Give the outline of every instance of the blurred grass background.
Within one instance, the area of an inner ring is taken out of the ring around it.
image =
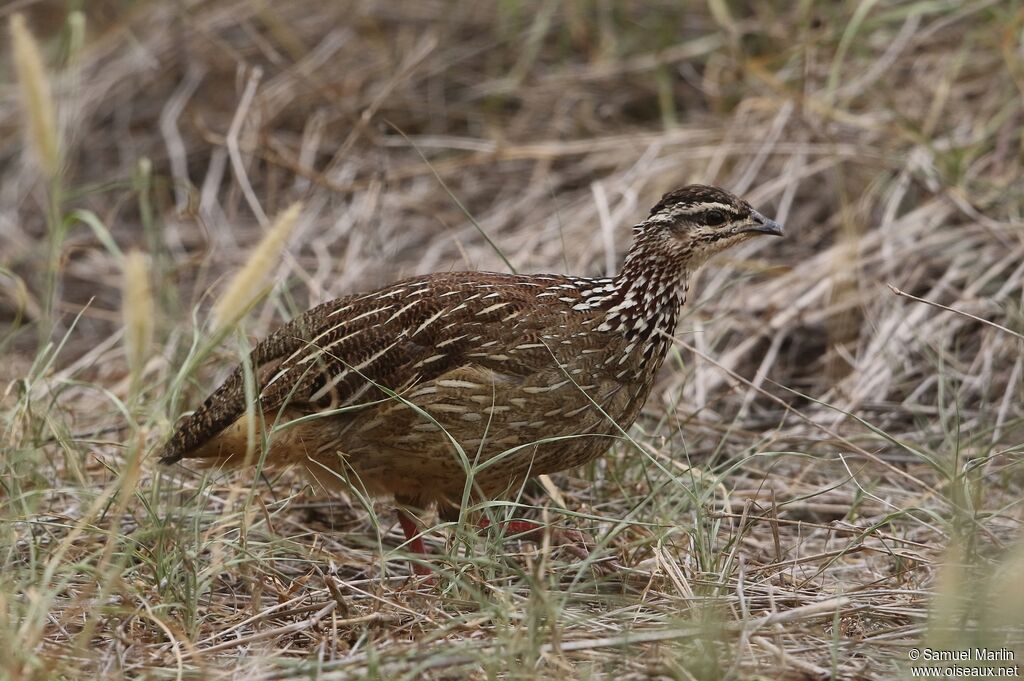
[[[59,2],[16,0],[0,8],[5,27],[0,57],[0,631],[2,673],[13,679],[150,676],[277,678],[906,678],[912,645],[1022,647],[1021,456],[1024,446],[1024,175],[1024,8],[1016,1],[674,2],[265,1]],[[752,242],[703,271],[673,352],[628,445],[529,494],[515,513],[581,527],[599,540],[593,563],[581,564],[554,548],[466,534],[431,533],[444,573],[436,586],[410,582],[387,504],[368,515],[355,500],[327,495],[287,472],[273,477],[158,470],[149,454],[178,417],[222,377],[244,345],[313,303],[422,272],[468,269],[604,274],[617,268],[635,224],[663,192],[686,182],[719,183],[786,225],[787,239]],[[302,201],[286,250],[260,273],[260,296],[237,337],[214,343],[205,324],[213,305],[280,213]],[[42,75],[15,54],[18,21],[37,43]],[[49,99],[53,116],[25,104]]]

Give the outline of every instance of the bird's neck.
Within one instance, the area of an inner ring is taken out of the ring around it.
[[[656,244],[645,244],[639,241],[628,254],[620,272],[612,281],[612,290],[602,306],[605,312],[598,330],[624,333],[630,339],[647,339],[662,331],[671,334],[674,330],[680,307],[685,301],[688,290],[689,268],[673,254],[658,249]]]

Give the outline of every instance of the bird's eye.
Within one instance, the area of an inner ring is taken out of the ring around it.
[[[703,222],[709,226],[718,226],[722,224],[726,221],[726,216],[721,210],[709,210],[703,214]]]

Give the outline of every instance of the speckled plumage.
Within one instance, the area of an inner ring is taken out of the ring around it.
[[[267,463],[303,465],[314,479],[326,485],[353,485],[372,494],[392,494],[402,502],[423,507],[436,502],[444,512],[458,506],[470,478],[473,498],[492,498],[512,489],[526,477],[573,467],[598,457],[636,419],[665,356],[687,289],[688,275],[714,253],[758,233],[780,234],[779,227],[724,190],[691,184],[666,195],[636,229],[636,238],[620,273],[615,278],[585,278],[560,275],[515,275],[481,272],[445,273],[407,279],[370,293],[337,299],[317,306],[274,332],[253,350],[249,362],[268,439]],[[246,416],[245,372],[241,366],[192,414],[184,420],[162,450],[162,463],[188,458],[234,463],[246,459],[249,427]]]

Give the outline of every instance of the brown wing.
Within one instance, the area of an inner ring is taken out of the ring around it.
[[[245,368],[239,364],[217,389],[206,398],[202,405],[180,423],[161,451],[160,463],[167,464],[175,463],[205,443],[244,414],[246,409],[245,386]],[[348,299],[343,298],[330,301],[312,309],[276,330],[254,348],[247,361],[254,371],[257,387],[265,384],[287,356],[306,346],[318,319],[347,303]]]
[[[334,300],[314,308],[277,330],[253,349],[249,360],[258,390],[260,410],[269,415],[284,406],[309,413],[331,408],[373,403],[389,395],[381,387],[398,392],[467,364],[494,367],[506,375],[527,375],[554,364],[550,351],[539,341],[542,328],[551,328],[550,317],[527,311],[534,292],[522,277],[487,273],[453,273],[406,280],[372,293]],[[176,430],[161,452],[160,463],[173,463],[188,456],[242,416],[246,409],[244,366],[239,366]],[[496,346],[510,347],[524,348],[511,356],[497,352]],[[557,303],[551,313],[566,315],[566,306]]]

